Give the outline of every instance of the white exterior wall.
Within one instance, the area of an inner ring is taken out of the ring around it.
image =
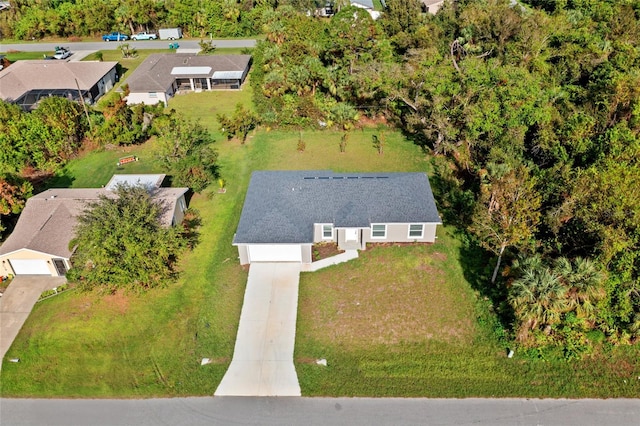
[[[250,264],[249,247],[251,245],[245,244],[237,244],[240,263],[241,265],[245,265]],[[312,263],[312,257],[311,250],[312,244],[299,244],[301,252],[301,263]]]
[[[48,261],[47,265],[52,276],[58,276],[57,272],[53,264],[52,259],[63,259],[68,269],[70,264],[68,259],[57,256],[53,256],[48,254],[26,249],[24,249],[0,256],[0,275],[4,276],[15,275],[15,271],[11,268],[10,260],[13,259],[39,260]]]
[[[186,200],[183,194],[176,201],[174,210],[173,215],[173,222],[174,226],[180,225],[183,220],[185,215],[184,213],[187,208]]]

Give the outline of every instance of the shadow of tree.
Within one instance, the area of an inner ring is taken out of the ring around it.
[[[495,284],[491,284],[491,277],[496,260],[495,256],[480,246],[479,241],[467,230],[473,218],[477,182],[472,178],[461,179],[454,174],[447,159],[443,157],[433,157],[434,172],[430,179],[432,190],[437,203],[439,212],[444,223],[455,227],[454,236],[460,242],[459,259],[465,278],[474,290],[478,292],[480,297],[488,299],[501,326],[505,329],[510,329],[514,319],[514,313],[507,300],[508,290],[505,282],[499,277]],[[505,253],[504,265],[508,264],[509,253]]]

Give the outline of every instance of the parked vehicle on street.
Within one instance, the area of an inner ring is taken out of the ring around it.
[[[159,29],[159,35],[161,40],[176,40],[182,38],[182,32],[180,28],[168,28],[164,29]]]
[[[113,32],[102,36],[102,40],[105,41],[125,41],[129,39],[129,36],[125,34],[118,32]]]
[[[144,40],[156,40],[158,36],[154,33],[140,32],[136,34],[132,34],[131,38],[133,41]]]
[[[60,47],[56,46],[55,51],[54,58],[57,59],[61,60],[69,58],[72,54],[72,53],[68,48]]]

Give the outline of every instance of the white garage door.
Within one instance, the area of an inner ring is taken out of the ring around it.
[[[249,262],[302,262],[302,253],[300,245],[283,244],[281,245],[249,245]]]
[[[47,262],[43,260],[27,259],[14,259],[10,261],[11,265],[16,275],[51,275]]]

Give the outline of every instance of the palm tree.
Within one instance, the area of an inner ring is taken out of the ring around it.
[[[566,296],[569,309],[575,309],[579,318],[585,319],[593,323],[595,320],[596,303],[603,298],[605,294],[605,290],[603,284],[605,276],[591,260],[579,257],[574,259],[572,263],[566,257],[562,257],[555,260],[554,265],[554,272],[559,275],[560,279],[567,288],[567,292]]]
[[[518,340],[526,341],[530,331],[559,323],[562,313],[566,311],[567,305],[565,296],[567,289],[561,281],[559,276],[550,269],[534,259],[522,268],[520,275],[512,284],[509,296],[509,301],[519,322]]]

